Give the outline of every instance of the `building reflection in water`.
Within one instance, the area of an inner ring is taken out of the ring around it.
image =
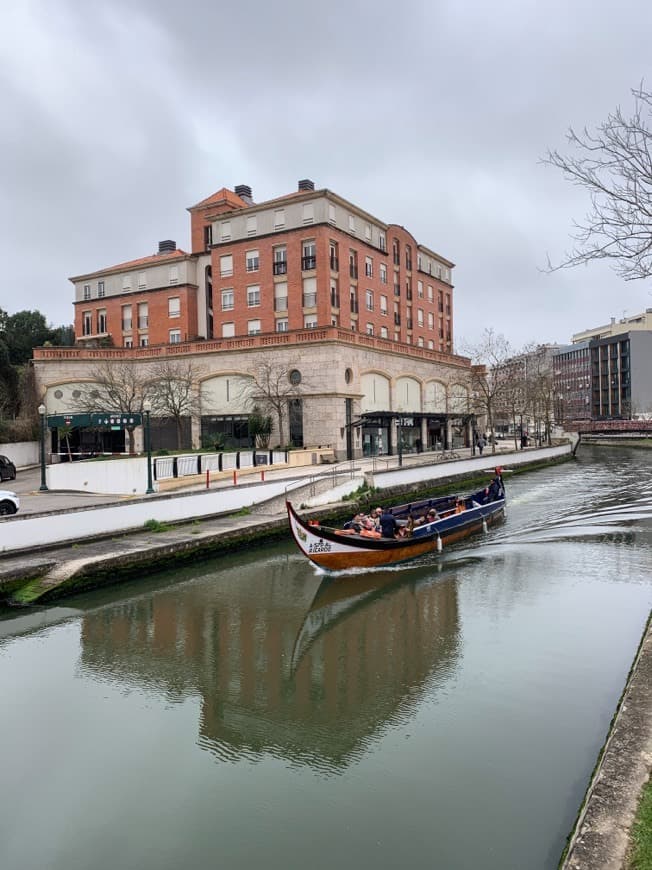
[[[425,693],[435,691],[453,675],[458,660],[459,626],[456,577],[436,574],[437,566],[369,573],[325,580],[302,560],[285,556],[247,563],[201,575],[188,582],[107,606],[82,618],[81,670],[96,679],[117,681],[132,688],[154,692],[172,703],[199,696],[201,706],[199,745],[225,759],[256,758],[265,753],[326,770],[342,768],[359,756],[381,730],[409,718]]]

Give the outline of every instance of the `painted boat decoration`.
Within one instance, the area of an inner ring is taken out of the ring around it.
[[[298,547],[305,556],[321,568],[338,571],[354,568],[371,568],[396,564],[427,554],[441,551],[445,545],[465,538],[486,528],[505,515],[505,494],[501,476],[498,472],[491,487],[462,498],[451,496],[429,499],[393,507],[390,511],[401,525],[411,516],[424,516],[434,508],[439,518],[415,526],[409,537],[370,537],[347,528],[337,529],[322,525],[315,520],[307,521],[299,516],[290,502],[286,502],[291,532]],[[464,502],[464,511],[456,512],[457,502]]]

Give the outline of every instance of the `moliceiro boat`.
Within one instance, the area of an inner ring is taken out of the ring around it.
[[[392,565],[434,552],[440,552],[445,544],[461,540],[487,527],[503,517],[505,509],[505,494],[501,468],[497,468],[495,477],[489,487],[464,497],[448,496],[404,504],[388,509],[396,521],[399,530],[389,538],[351,523],[340,529],[325,526],[314,520],[306,521],[299,516],[290,502],[286,502],[291,532],[298,547],[307,558],[322,568],[334,571]]]

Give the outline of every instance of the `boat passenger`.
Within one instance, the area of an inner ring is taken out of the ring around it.
[[[398,529],[398,524],[395,516],[390,512],[389,508],[385,508],[382,513],[380,520],[381,532],[383,538],[394,538]]]
[[[441,518],[435,508],[431,508],[427,513],[424,519],[424,522],[431,523]]]
[[[414,514],[410,513],[407,520],[404,525],[400,527],[398,533],[399,537],[411,537],[412,535],[415,524],[415,519]]]
[[[466,507],[464,501],[460,498],[458,498],[456,502],[455,510],[455,514],[459,514],[465,511]]]

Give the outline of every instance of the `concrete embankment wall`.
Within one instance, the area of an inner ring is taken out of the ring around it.
[[[268,483],[146,499],[89,508],[75,509],[35,515],[18,515],[0,521],[0,553],[8,553],[66,542],[70,542],[142,528],[145,522],[152,519],[162,522],[179,522],[199,517],[232,512],[284,494],[288,483],[285,479]]]
[[[38,464],[39,460],[39,446],[38,442],[17,442],[13,443],[0,444],[0,454],[8,457],[18,469]]]

